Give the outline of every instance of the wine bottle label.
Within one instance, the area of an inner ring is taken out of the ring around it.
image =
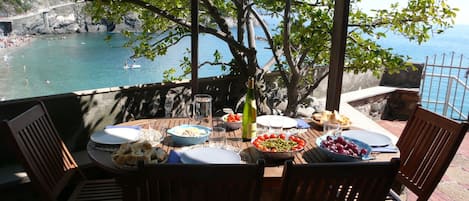
[[[252,100],[251,100],[250,104],[252,108],[254,110],[254,114],[257,109],[256,100],[254,99]]]
[[[255,138],[256,136],[257,129],[257,125],[254,121],[254,123],[248,124],[247,131],[247,135],[246,137],[250,139]]]

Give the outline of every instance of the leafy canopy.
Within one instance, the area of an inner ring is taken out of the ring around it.
[[[200,66],[210,64],[230,68],[232,74],[238,74],[246,79],[250,75],[262,75],[270,66],[258,66],[256,54],[256,34],[253,28],[255,22],[264,30],[263,36],[269,43],[273,59],[271,63],[281,74],[281,80],[288,88],[288,110],[293,110],[298,103],[304,101],[327,75],[330,53],[334,6],[335,0],[200,0],[200,32],[213,35],[228,45],[232,59],[226,62],[218,51],[214,52],[214,60],[201,62]],[[457,9],[447,4],[447,0],[409,0],[404,6],[394,2],[389,8],[365,12],[356,5],[362,0],[351,0],[345,69],[355,73],[371,71],[378,77],[386,68],[391,74],[410,67],[408,56],[395,53],[392,49],[380,46],[377,42],[390,33],[398,34],[420,44],[428,40],[432,34],[439,34],[453,25]],[[190,35],[190,0],[96,0],[87,8],[95,20],[107,19],[118,23],[122,22],[124,15],[135,12],[142,21],[141,32],[122,32],[130,39],[125,46],[133,48],[136,57],[143,56],[154,60],[156,56],[166,54],[168,48]],[[281,23],[271,28],[265,23],[264,18],[279,18]],[[185,68],[183,76],[189,73],[190,60],[186,57],[182,62],[180,67]],[[165,73],[165,79],[180,79],[173,74],[177,71],[173,69]],[[385,4],[388,0],[381,0]]]

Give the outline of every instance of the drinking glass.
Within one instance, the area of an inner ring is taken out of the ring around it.
[[[337,136],[341,135],[342,129],[340,123],[336,122],[325,121],[323,124],[323,130],[325,134],[330,135],[337,137]]]
[[[206,94],[196,94],[194,97],[193,116],[194,121],[195,120],[196,124],[200,124],[207,125],[212,128],[212,98],[210,95]]]
[[[215,147],[224,147],[226,144],[226,130],[224,127],[218,126],[216,126],[212,128],[212,132],[210,136],[209,144]]]

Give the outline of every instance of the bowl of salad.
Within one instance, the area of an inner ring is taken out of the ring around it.
[[[293,158],[296,153],[303,150],[306,142],[302,138],[295,135],[288,136],[284,133],[278,133],[280,134],[272,133],[270,134],[266,133],[256,137],[252,142],[253,146],[264,155],[265,158],[276,159],[276,160],[283,159],[289,159]]]
[[[240,128],[242,124],[242,114],[240,113],[230,113],[222,116],[222,119],[228,129],[235,130]]]

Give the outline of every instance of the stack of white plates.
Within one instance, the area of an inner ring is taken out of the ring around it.
[[[139,140],[141,131],[138,127],[115,126],[114,126],[110,127],[108,127],[102,131],[98,131],[92,134],[90,138],[94,142],[102,144],[122,144],[132,142]]]
[[[180,156],[181,162],[188,164],[237,164],[241,163],[241,158],[239,154],[231,150],[221,148],[211,147],[195,147],[197,148],[190,149],[183,152]]]

